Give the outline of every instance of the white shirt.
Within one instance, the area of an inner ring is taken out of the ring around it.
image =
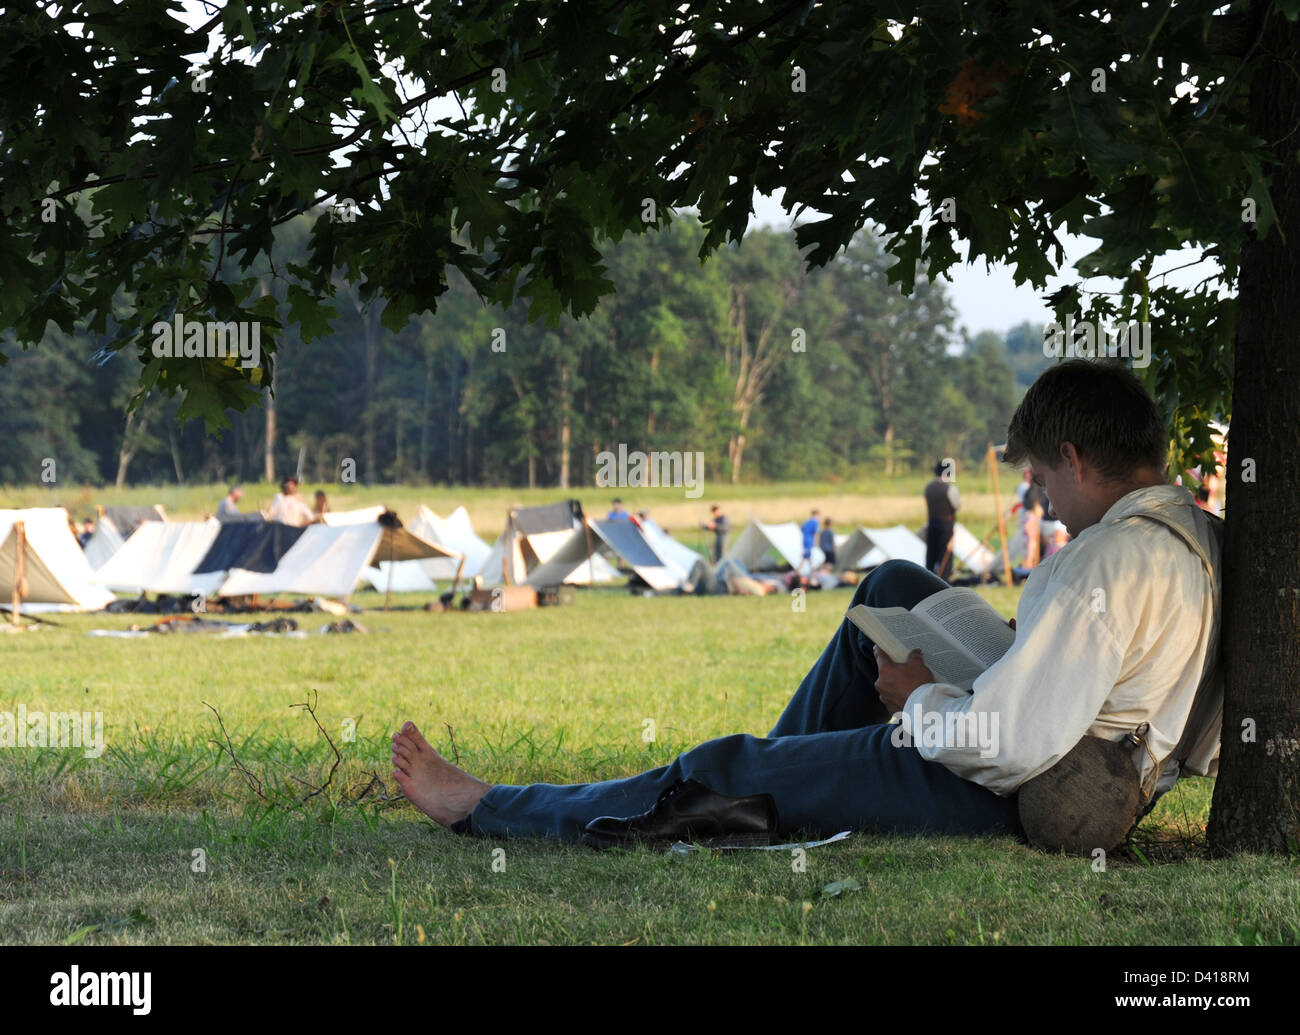
[[[282,493],[276,493],[266,519],[298,527],[306,526],[315,520],[315,516],[311,509],[296,495],[286,495]]]
[[[1169,760],[1187,724],[1197,686],[1218,666],[1218,543],[1190,493],[1181,487],[1162,485],[1135,490],[1117,501],[1100,520],[1033,570],[1018,604],[1016,640],[1006,655],[975,680],[972,694],[943,683],[922,684],[907,698],[902,723],[911,732],[912,716],[930,713],[984,715],[989,729],[996,720],[998,751],[990,753],[976,744],[943,743],[917,735],[912,739],[923,756],[1004,797],[1057,762],[1086,734],[1117,741],[1144,722],[1150,723],[1148,746],[1160,764]],[[1218,724],[1198,738],[1202,756],[1189,756],[1188,771],[1214,775],[1219,729]],[[1156,786],[1167,790],[1179,776],[1178,762],[1169,762]],[[1134,762],[1145,780],[1154,766],[1141,747],[1134,752]],[[1180,525],[1183,536],[1167,526]]]
[[[243,520],[244,515],[239,511],[235,502],[231,500],[229,496],[225,496],[220,502],[218,507],[217,516],[218,520],[223,522],[238,521]]]

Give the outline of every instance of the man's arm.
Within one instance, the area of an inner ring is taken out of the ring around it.
[[[916,687],[909,696],[901,714],[922,756],[941,763],[952,772],[1005,796],[1027,780],[1048,769],[1076,745],[1096,719],[1122,672],[1126,646],[1111,625],[1111,615],[1097,611],[1071,585],[1059,582],[1033,615],[1022,615],[1015,642],[1006,655],[976,679],[972,694],[948,684],[930,682]],[[929,713],[938,713],[946,731],[988,731],[988,742],[978,744],[975,737],[944,737],[938,746],[925,738],[923,730],[910,729],[917,715],[937,727],[936,720],[923,718]]]

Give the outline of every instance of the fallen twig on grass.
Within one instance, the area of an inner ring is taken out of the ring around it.
[[[217,709],[208,702],[201,702],[212,711],[216,717],[222,734],[225,739],[224,749],[229,755],[233,764],[232,768],[242,774],[252,790],[264,801],[268,800],[262,788],[262,781],[238,759],[220,713]]]
[[[356,795],[349,792],[350,802],[354,806],[360,804],[376,785],[380,788],[376,800],[380,801],[388,801],[392,799],[388,792],[386,785],[378,773],[372,770],[370,779],[362,789]]]
[[[315,706],[318,702],[319,697],[318,690],[311,690],[313,697],[311,701],[290,705],[295,708],[305,708],[321,734],[329,745],[334,754],[334,761],[324,783],[303,798],[303,805],[312,798],[323,793],[331,784],[335,773],[341,762],[341,754],[325,728],[321,723],[315,711]],[[307,786],[314,786],[304,781],[299,780]]]
[[[454,728],[451,724],[444,721],[444,726],[446,727],[450,740],[453,757],[453,764],[459,766],[459,758],[458,749],[455,741]]]

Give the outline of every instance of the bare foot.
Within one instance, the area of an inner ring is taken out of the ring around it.
[[[426,740],[414,723],[408,721],[393,735],[392,760],[395,778],[406,797],[431,819],[445,827],[469,817],[479,801],[492,785],[474,777],[443,759]]]

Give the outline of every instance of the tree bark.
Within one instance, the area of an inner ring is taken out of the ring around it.
[[[265,407],[266,413],[265,438],[264,477],[267,483],[274,485],[276,481],[275,451],[278,431],[277,427],[275,393],[276,373],[280,368],[283,357],[277,354]],[[270,292],[266,279],[262,278],[260,286],[262,297]]]
[[[420,417],[420,434],[418,464],[418,469],[421,477],[426,483],[430,480],[428,462],[429,444],[431,429],[431,418],[433,383],[433,353],[431,349],[426,352],[425,379]]]
[[[572,431],[571,420],[571,411],[568,386],[569,380],[568,365],[561,367],[561,416],[560,439],[560,471],[559,488],[570,489],[571,435]]]
[[[363,444],[365,459],[365,471],[362,480],[365,485],[372,484],[377,472],[377,433],[376,422],[378,405],[376,400],[378,373],[380,326],[380,305],[372,304],[369,310],[362,314],[362,324],[365,335],[365,375],[363,421]]]
[[[168,436],[169,447],[178,486],[185,483],[181,454],[176,433],[176,422],[174,418],[165,419]]]
[[[1227,464],[1227,520],[1223,575],[1222,649],[1225,673],[1225,707],[1219,777],[1215,786],[1208,836],[1212,852],[1288,852],[1300,844],[1300,595],[1300,484],[1294,473],[1295,456],[1300,455],[1300,308],[1300,182],[1293,133],[1300,119],[1300,27],[1274,13],[1260,45],[1261,61],[1249,86],[1251,133],[1271,144],[1281,161],[1272,171],[1271,194],[1278,221],[1264,240],[1251,240],[1243,249],[1239,280],[1232,405]],[[1256,2],[1252,11],[1260,17],[1269,4]]]
[[[115,483],[115,488],[121,488],[125,485],[128,467],[134,456],[134,451],[130,445],[131,434],[135,418],[135,411],[128,411],[126,418],[122,444],[119,453],[119,460]]]

